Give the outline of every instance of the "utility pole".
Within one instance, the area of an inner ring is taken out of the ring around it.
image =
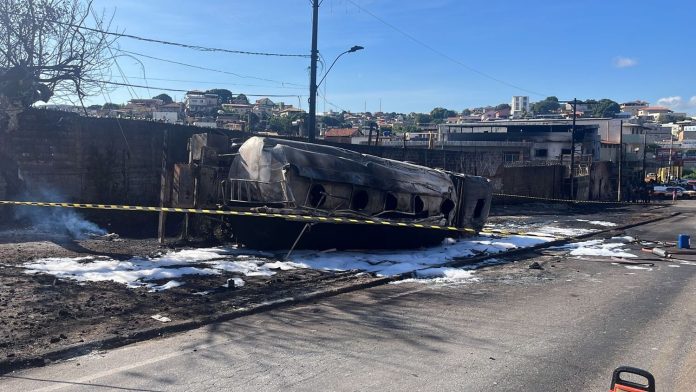
[[[316,129],[316,106],[317,86],[316,82],[317,76],[318,51],[317,46],[318,24],[318,13],[320,0],[312,0],[313,13],[312,36],[312,43],[310,67],[309,111],[307,131],[307,135],[310,142],[315,141]]]
[[[617,201],[620,202],[622,201],[622,177],[623,155],[623,120],[621,120],[620,123],[619,145],[620,145],[619,157],[618,180],[618,184]]]
[[[574,194],[574,181],[575,147],[576,120],[576,110],[577,100],[578,99],[574,98],[573,103],[573,114],[571,134],[571,149],[570,172],[570,199],[573,200],[575,199]]]
[[[641,184],[645,182],[646,172],[646,134],[644,131],[643,136],[643,148],[642,167],[642,177]]]
[[[673,136],[670,130],[670,143],[669,156],[668,165],[669,163],[668,172],[667,182],[668,184],[671,180],[672,174],[672,165],[673,145]]]

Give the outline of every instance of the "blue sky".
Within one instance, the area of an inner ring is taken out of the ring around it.
[[[427,112],[438,106],[460,111],[464,108],[509,103],[512,95],[529,95],[533,102],[553,94],[561,99],[610,98],[619,101],[643,99],[655,104],[666,104],[679,111],[696,112],[696,54],[690,48],[696,35],[691,25],[696,2],[666,0],[658,2],[619,0],[552,1],[466,0],[324,0],[320,8],[319,50],[329,65],[336,55],[356,44],[366,49],[341,57],[320,89],[328,103],[319,97],[317,110],[379,111],[400,112]],[[196,2],[173,0],[95,0],[95,6],[115,13],[112,30],[158,39],[237,50],[309,54],[311,34],[311,6],[309,0],[200,0]],[[203,52],[125,39],[119,39],[120,49],[239,74],[243,77],[188,68],[140,57],[144,69],[134,60],[123,56],[117,61],[132,84],[145,84],[144,75],[149,85],[179,89],[227,88],[235,93],[290,95],[284,98],[271,98],[307,108],[308,58],[267,57]],[[118,88],[105,97],[91,97],[91,102],[125,102],[134,94],[141,98],[160,94],[160,90]],[[112,81],[124,81],[115,70]],[[181,100],[183,93],[168,93]]]

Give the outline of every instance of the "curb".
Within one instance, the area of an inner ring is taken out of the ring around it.
[[[15,360],[0,359],[0,376],[15,371],[32,367],[41,367],[54,361],[66,359],[86,354],[97,349],[111,349],[173,333],[187,331],[207,325],[252,315],[276,309],[359,290],[370,288],[413,277],[416,271],[412,271],[389,277],[375,278],[365,282],[321,290],[238,309],[228,312],[206,317],[196,318],[142,330],[123,336],[117,336],[95,341],[75,344],[38,356]],[[459,267],[497,257],[508,257],[591,237],[655,222],[671,218],[681,214],[677,212],[665,216],[576,236],[555,240],[525,248],[519,248],[494,254],[483,255],[458,259],[445,263],[430,266],[426,268],[453,267]],[[353,278],[364,273],[359,272],[349,277]]]

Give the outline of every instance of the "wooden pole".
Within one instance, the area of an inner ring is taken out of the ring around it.
[[[164,207],[168,200],[168,184],[167,155],[167,147],[168,131],[164,130],[163,134],[162,153],[161,182],[160,203],[160,207]],[[159,211],[158,234],[159,244],[165,244],[165,234],[166,212]]]
[[[619,156],[618,181],[618,186],[617,201],[620,202],[622,201],[622,181],[623,153],[623,119],[620,122],[620,128],[619,143],[620,147]]]

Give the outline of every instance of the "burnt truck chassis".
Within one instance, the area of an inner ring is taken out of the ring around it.
[[[340,148],[291,140],[253,136],[243,143],[220,134],[207,133],[193,135],[189,142],[189,164],[175,164],[172,185],[172,207],[232,210],[238,211],[304,215],[330,218],[339,217],[365,220],[414,223],[481,230],[487,218],[491,201],[491,186],[486,178],[443,171],[358,153]],[[239,215],[231,216],[191,215],[187,229],[195,235],[213,237],[222,241],[232,240],[254,249],[380,249],[413,248],[436,245],[446,238],[461,233],[438,229],[372,224],[305,222],[298,220]]]

